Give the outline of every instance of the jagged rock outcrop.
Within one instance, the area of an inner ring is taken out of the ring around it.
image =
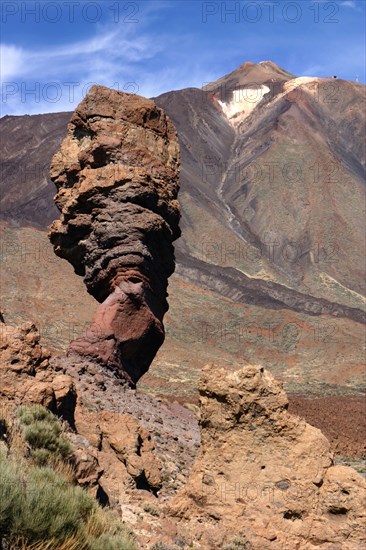
[[[51,163],[51,177],[58,189],[55,200],[62,217],[51,225],[49,235],[57,255],[67,259],[74,267],[77,274],[82,275],[89,292],[102,304],[96,314],[90,331],[70,344],[70,352],[94,358],[118,372],[133,385],[146,371],[164,339],[163,317],[168,308],[167,299],[167,280],[174,270],[174,253],[172,243],[179,235],[179,206],[177,201],[179,165],[179,147],[174,127],[164,112],[153,101],[134,95],[119,92],[94,85],[72,115],[67,135]]]
[[[231,372],[210,365],[204,369],[200,388],[202,448],[187,484],[171,503],[170,511],[180,518],[182,527],[194,534],[204,548],[220,548],[237,537],[243,548],[257,550],[309,550],[319,546],[331,550],[355,550],[364,546],[366,541],[365,524],[366,481],[354,469],[334,464],[328,441],[322,433],[298,417],[289,414],[287,397],[282,387],[269,373],[259,366],[250,366]]]
[[[76,404],[76,391],[73,379],[68,375],[60,371],[55,371],[50,368],[51,353],[40,344],[40,335],[36,326],[29,321],[20,326],[15,327],[4,324],[0,325],[0,408],[10,411],[23,404],[39,404],[49,409],[55,414],[67,421],[72,429],[74,427],[74,412]]]
[[[39,332],[33,324],[25,323],[21,328],[1,324],[0,343],[0,439],[1,443],[1,426],[5,426],[8,433],[14,423],[16,410],[19,406],[33,404],[45,406],[65,422],[65,428],[74,450],[72,458],[74,480],[102,502],[118,509],[136,505],[139,511],[145,499],[155,500],[160,490],[169,494],[169,481],[172,475],[176,476],[182,469],[175,462],[187,463],[187,453],[181,452],[177,440],[170,441],[181,425],[181,421],[168,410],[164,410],[157,401],[146,396],[137,396],[134,390],[127,389],[121,398],[120,386],[124,383],[101,366],[81,358],[69,357],[51,357],[49,352],[41,346]],[[154,433],[160,435],[158,429],[164,431],[162,416],[170,437],[164,437],[164,447],[161,443],[157,451]],[[171,451],[175,460],[169,458]],[[185,431],[189,433],[189,424]],[[144,414],[141,422],[142,410]]]

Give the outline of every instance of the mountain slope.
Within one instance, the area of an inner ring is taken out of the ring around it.
[[[25,116],[18,117],[6,116],[0,119],[1,130],[0,155],[1,169],[0,192],[1,198],[0,217],[10,220],[17,225],[24,226],[29,225],[44,229],[58,216],[58,210],[52,200],[56,190],[49,177],[49,171],[50,159],[59,146],[66,132],[66,126],[70,117],[70,113],[58,113],[52,114]]]
[[[261,362],[285,380],[290,390],[299,393],[353,393],[364,387],[363,342],[365,315],[364,283],[365,267],[364,179],[365,161],[363,136],[365,125],[365,86],[336,79],[297,78],[268,61],[256,65],[247,63],[201,90],[193,88],[165,93],[154,99],[170,116],[178,131],[182,161],[181,174],[182,236],[176,244],[177,270],[170,286],[170,311],[167,318],[167,340],[142,384],[146,390],[190,400],[194,397],[198,371],[205,362],[219,358],[222,365],[245,360]],[[19,322],[32,316],[33,320],[63,328],[46,335],[45,341],[54,348],[64,348],[70,338],[70,328],[80,319],[79,334],[95,306],[82,289],[82,285],[61,260],[55,258],[44,234],[45,228],[59,215],[53,203],[54,187],[47,178],[46,167],[65,134],[69,113],[5,118],[0,120],[0,127],[5,138],[0,146],[3,169],[1,185],[2,195],[0,215],[4,223],[1,302],[7,320]],[[53,291],[59,273],[63,279],[58,292]],[[275,338],[265,336],[268,325],[275,331]],[[15,286],[22,287],[22,295],[16,300]]]
[[[365,165],[364,142],[365,122],[364,109],[365,99],[364,86],[355,83],[312,78],[293,78],[269,62],[258,65],[245,64],[233,73],[206,87],[205,91],[187,90],[165,94],[155,99],[170,115],[178,130],[182,151],[182,186],[181,201],[183,205],[183,243],[179,243],[181,252],[225,268],[230,266],[251,276],[269,279],[302,292],[364,310],[365,239],[364,210],[364,183]],[[197,205],[205,212],[204,225],[197,211]],[[192,216],[197,223],[193,224],[187,213],[193,209]]]

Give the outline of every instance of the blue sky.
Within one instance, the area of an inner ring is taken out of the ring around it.
[[[257,62],[269,59],[295,75],[326,76],[334,74],[340,77],[365,83],[365,0],[244,0],[240,1],[160,0],[127,1],[123,0],[73,0],[15,1],[2,0],[0,5],[1,13],[1,66],[2,84],[1,114],[29,114],[73,110],[93,82],[118,89],[151,97],[170,90],[193,86],[198,87],[230,72],[246,61]]]

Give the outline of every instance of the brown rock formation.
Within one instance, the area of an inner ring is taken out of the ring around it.
[[[0,404],[11,407],[33,403],[43,405],[65,419],[73,426],[73,411],[75,407],[76,397],[74,383],[70,376],[54,372],[50,373],[49,368],[50,353],[40,345],[40,336],[34,324],[26,323],[20,327],[13,327],[5,324],[1,325],[0,338]]]
[[[220,548],[238,536],[244,549],[277,550],[309,549],[320,546],[330,550],[355,550],[362,547],[366,541],[365,524],[366,481],[351,468],[334,465],[328,441],[319,430],[287,412],[288,400],[281,384],[260,366],[249,366],[237,371],[228,373],[211,365],[205,368],[200,388],[202,444],[201,454],[186,485],[173,501],[170,509],[181,519],[182,525],[196,536],[203,548]]]
[[[0,335],[0,424],[9,428],[14,424],[15,412],[20,405],[40,404],[46,407],[63,420],[74,450],[72,457],[75,480],[101,502],[121,510],[121,506],[128,506],[150,498],[154,500],[162,489],[165,494],[170,493],[169,479],[183,468],[176,465],[178,455],[183,454],[178,461],[182,464],[188,461],[186,454],[178,449],[178,442],[172,441],[173,435],[178,433],[182,422],[167,411],[164,417],[169,435],[164,438],[157,451],[155,438],[152,432],[162,428],[164,411],[156,401],[146,396],[137,396],[134,390],[125,390],[121,398],[120,386],[123,382],[115,378],[114,374],[82,358],[68,357],[51,358],[49,352],[39,344],[40,337],[36,327],[29,323],[21,327],[3,326]],[[170,452],[174,456],[167,472]],[[144,409],[143,421],[139,420]],[[169,427],[169,421],[176,423]]]
[[[74,267],[77,274],[83,275],[88,291],[101,303],[89,332],[71,343],[70,352],[94,358],[118,372],[133,385],[145,373],[164,339],[163,317],[168,308],[167,299],[167,280],[174,270],[174,253],[172,243],[179,235],[179,207],[177,203],[179,162],[179,149],[175,129],[165,113],[150,100],[99,86],[94,86],[72,115],[67,135],[52,161],[51,176],[58,189],[55,201],[62,214],[60,219],[51,225],[49,235],[57,255],[67,259]]]
[[[0,359],[0,423],[11,416],[9,412],[24,403],[41,403],[74,426],[68,433],[74,448],[73,458],[75,480],[103,503],[108,503],[122,512],[122,519],[132,523],[144,549],[159,541],[175,548],[174,544],[200,545],[204,550],[238,548],[249,550],[309,550],[320,546],[326,550],[355,550],[362,547],[366,539],[364,530],[366,481],[352,469],[334,465],[328,442],[321,432],[287,411],[288,401],[281,385],[260,367],[252,366],[230,372],[210,366],[206,367],[200,387],[202,448],[187,482],[186,480],[193,458],[188,448],[195,431],[194,418],[182,417],[177,405],[171,409],[152,398],[139,395],[133,390],[120,391],[121,380],[117,380],[112,372],[84,358],[51,357],[40,345],[37,329],[30,324],[20,328],[6,327],[1,336]],[[156,510],[153,524],[147,501]],[[177,481],[183,489],[167,504],[177,488]],[[182,476],[185,464],[188,471]]]

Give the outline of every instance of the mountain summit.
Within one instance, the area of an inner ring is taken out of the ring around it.
[[[207,91],[218,91],[223,86],[232,89],[242,86],[257,85],[267,85],[274,82],[279,83],[283,83],[296,77],[270,61],[263,61],[257,64],[246,62],[230,73],[222,77],[215,81],[204,86]]]

